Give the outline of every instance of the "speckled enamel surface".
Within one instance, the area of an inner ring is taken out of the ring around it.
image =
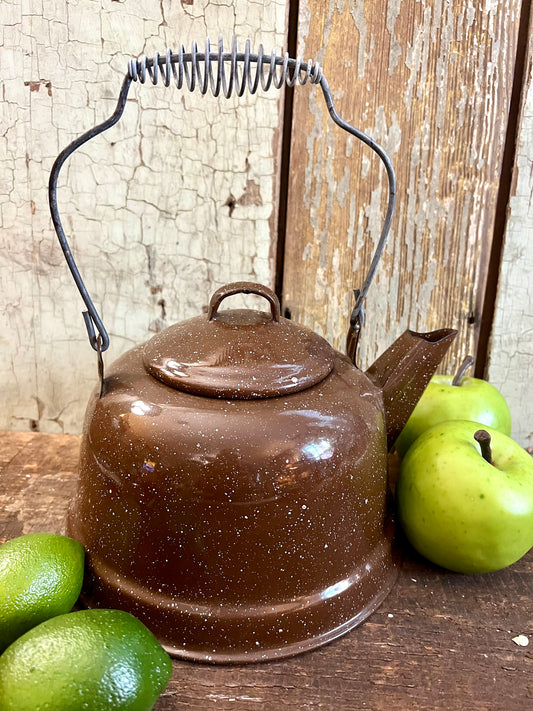
[[[154,336],[143,348],[143,359],[148,372],[169,386],[195,394],[236,399],[245,399],[271,397],[300,391],[317,383],[332,371],[335,355],[333,348],[319,335],[284,318],[274,321],[268,313],[249,309],[240,309],[221,312],[211,319],[204,315],[177,324]]]
[[[281,657],[318,646],[349,630],[373,611],[389,591],[396,574],[387,479],[387,442],[382,391],[346,358],[325,344],[326,372],[302,382],[298,390],[264,398],[235,387],[233,397],[194,395],[149,374],[150,363],[167,353],[169,334],[127,352],[109,368],[102,388],[89,403],[82,442],[78,490],[69,511],[68,532],[86,546],[88,567],[83,596],[86,605],[126,609],[141,618],[172,654],[189,659],[218,662],[257,661]],[[246,374],[274,372],[274,381],[287,361],[315,356],[318,336],[308,338],[288,322],[284,325],[293,341],[285,350],[256,335],[246,341],[250,324],[263,330],[262,320],[235,310],[223,316],[237,331],[244,328],[246,348],[236,341],[240,354],[246,352]],[[213,338],[209,359],[229,370],[234,352],[230,339]],[[443,355],[424,357],[424,368],[432,372]]]
[[[87,547],[90,576],[84,592],[89,605],[122,607],[138,614],[174,653],[205,659],[282,655],[286,647],[319,639],[355,617],[379,595],[384,583],[391,581],[391,531],[386,535],[386,448],[381,396],[375,387],[345,359],[338,355],[333,372],[316,386],[285,397],[249,400],[227,400],[191,395],[169,387],[145,373],[140,347],[121,358],[108,372],[104,396],[90,402],[82,448],[78,493],[69,515],[69,531]]]

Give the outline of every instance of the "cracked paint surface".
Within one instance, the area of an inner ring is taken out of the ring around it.
[[[491,351],[488,373],[489,380],[501,390],[510,405],[512,416],[512,437],[526,447],[533,447],[533,389],[533,252],[531,236],[533,229],[533,46],[530,40],[526,74],[526,90],[523,97],[518,136],[514,170],[512,195],[510,200],[498,289],[497,305],[492,334]]]
[[[81,313],[83,307],[61,253],[49,214],[46,183],[56,154],[74,138],[112,114],[129,57],[190,45],[195,39],[201,47],[208,35],[214,44],[221,33],[228,47],[233,34],[257,47],[262,41],[267,51],[284,47],[286,5],[284,0],[267,0],[260,4],[237,0],[201,0],[145,2],[138,0],[3,0],[0,6],[0,98],[0,228],[5,246],[0,255],[1,307],[8,320],[2,332],[1,380],[5,389],[0,428],[74,432],[81,430],[86,401],[97,380],[96,357],[87,340]],[[280,94],[276,91],[229,100],[204,97],[170,87],[133,84],[124,116],[117,126],[80,148],[62,169],[58,192],[61,218],[83,278],[109,332],[112,343],[104,358],[109,363],[126,349],[179,320],[201,313],[213,291],[228,281],[249,280],[272,284],[274,259],[272,237],[276,197]],[[231,215],[225,203],[233,199]]]

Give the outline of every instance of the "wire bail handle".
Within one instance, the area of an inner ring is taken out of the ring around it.
[[[272,85],[278,89],[285,85],[289,87],[309,83],[320,85],[329,114],[337,125],[366,144],[379,156],[387,173],[389,188],[387,209],[379,241],[361,289],[354,290],[355,304],[351,315],[347,346],[348,355],[355,363],[355,354],[359,333],[364,321],[363,303],[372,282],[390,230],[396,195],[396,180],[391,161],[384,149],[367,135],[342,119],[336,111],[329,86],[320,66],[314,60],[302,61],[302,57],[290,58],[288,54],[279,55],[273,50],[270,55],[265,53],[261,44],[257,53],[252,53],[250,39],[246,40],[244,52],[238,52],[237,37],[233,38],[231,52],[224,51],[223,41],[220,36],[216,52],[211,50],[210,40],[206,38],[205,51],[199,51],[196,41],[192,43],[191,51],[187,53],[182,44],[177,54],[168,49],[165,55],[154,54],[153,58],[142,57],[129,60],[127,73],[124,78],[114,113],[106,120],[78,137],[59,154],[52,167],[49,183],[49,201],[53,223],[64,255],[74,280],[87,309],[83,315],[91,346],[98,354],[100,364],[102,353],[109,347],[109,336],[80,275],[62,226],[57,203],[57,184],[60,171],[67,158],[86,142],[114,126],[120,119],[124,111],[131,83],[139,81],[143,85],[148,78],[155,86],[160,80],[167,88],[173,80],[179,90],[185,86],[191,92],[198,88],[203,95],[210,91],[215,98],[221,95],[227,98],[233,95],[242,96],[247,88],[252,95],[260,88],[266,92]]]

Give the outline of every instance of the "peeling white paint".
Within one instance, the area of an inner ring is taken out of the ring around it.
[[[401,44],[398,40],[395,30],[396,22],[400,14],[402,0],[390,0],[387,4],[387,14],[386,21],[387,29],[390,35],[390,43],[388,69],[388,73],[392,76],[400,59],[403,52]]]
[[[377,18],[367,2],[320,3],[305,0],[306,13],[318,21],[307,24],[301,50],[310,55],[315,47],[331,73],[327,78],[333,90],[344,93],[337,106],[340,114],[380,143],[391,156],[399,179],[397,209],[389,239],[366,305],[367,324],[360,340],[359,361],[364,368],[406,327],[424,331],[451,325],[459,329],[458,341],[445,367],[452,369],[465,352],[475,352],[476,326],[484,291],[487,252],[491,238],[512,79],[519,1],[496,0],[488,4],[454,0],[395,0],[387,5],[387,32],[383,31],[383,17]],[[294,218],[289,214],[288,246],[293,261],[285,265],[285,297],[294,317],[325,334],[336,347],[342,348],[354,287],[360,287],[381,230],[386,205],[386,179],[378,160],[355,140],[347,138],[328,121],[320,99],[311,91],[306,102],[296,101],[297,119],[305,120],[309,130],[300,142],[295,137],[291,154],[299,170],[305,166],[302,192],[295,179],[292,192]],[[343,45],[345,56],[337,64],[338,40],[328,54],[327,39],[342,26],[341,36],[354,40]],[[301,263],[313,291],[301,290]],[[305,210],[302,220],[301,193]]]
[[[359,35],[357,59],[357,72],[359,78],[364,78],[366,64],[371,58],[371,53],[367,53],[368,35],[368,30],[365,12],[365,4],[364,0],[350,0],[350,12]]]
[[[89,394],[97,379],[96,358],[86,338],[81,312],[84,306],[75,289],[51,225],[47,197],[47,183],[52,164],[59,151],[74,138],[112,113],[129,57],[198,42],[201,47],[207,34],[215,44],[221,32],[228,47],[234,32],[243,41],[250,36],[253,47],[284,49],[286,0],[249,3],[244,0],[196,0],[191,4],[167,1],[145,3],[140,0],[103,4],[98,0],[43,0],[37,3],[5,0],[0,5],[3,39],[0,56],[0,227],[5,248],[0,255],[1,305],[6,321],[1,337],[1,381],[5,392],[0,428],[26,429],[32,425],[44,431],[79,432]],[[111,347],[104,357],[109,364],[121,351],[147,339],[152,331],[201,312],[212,292],[224,282],[246,279],[272,284],[271,228],[276,191],[276,159],[280,93],[275,90],[228,101],[149,84],[132,86],[124,118],[113,129],[82,147],[65,166],[60,179],[59,204],[66,231],[84,279],[110,333]],[[236,201],[230,217],[228,201],[232,195]]]
[[[521,111],[514,172],[514,189],[510,202],[498,288],[498,296],[492,334],[488,375],[489,380],[500,389],[509,404],[512,416],[512,436],[525,447],[533,446],[533,282],[533,243],[531,237],[533,233],[533,49],[530,41],[523,102]]]

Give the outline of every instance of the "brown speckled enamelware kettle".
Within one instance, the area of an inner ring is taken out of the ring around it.
[[[274,659],[316,647],[348,631],[375,610],[392,587],[396,573],[387,479],[387,453],[456,333],[448,329],[420,335],[407,330],[365,374],[354,365],[357,336],[362,319],[362,305],[390,225],[395,190],[392,169],[382,149],[337,117],[326,82],[317,65],[280,57],[244,54],[223,52],[221,43],[218,52],[180,54],[130,63],[115,115],[64,150],[53,167],[50,188],[52,215],[65,255],[89,311],[84,314],[91,342],[99,356],[101,380],[89,403],[82,440],[78,488],[68,514],[67,533],[82,542],[87,552],[87,573],[82,596],[85,605],[122,608],[141,618],[173,656],[202,661],[241,662]],[[249,75],[253,61],[263,74],[265,62],[271,75],[281,65],[286,83],[305,77],[321,85],[332,119],[375,149],[385,163],[389,179],[389,210],[378,249],[363,289],[357,293],[345,357],[312,331],[280,316],[279,298],[265,286],[241,281],[221,288],[212,296],[207,313],[174,325],[123,355],[103,373],[102,355],[109,339],[75,266],[57,212],[56,188],[59,169],[73,150],[120,119],[131,81],[188,66],[199,68],[202,64],[237,67],[240,61]],[[236,293],[252,293],[264,298],[266,311],[221,308],[225,298]]]

